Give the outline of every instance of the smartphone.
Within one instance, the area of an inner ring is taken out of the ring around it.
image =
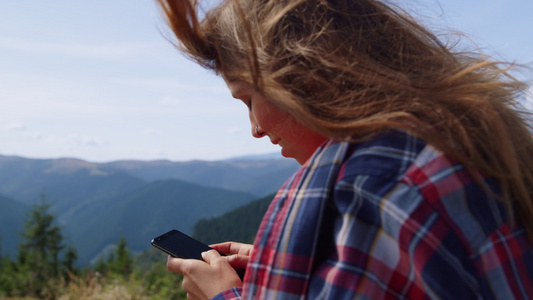
[[[213,250],[213,248],[177,230],[173,229],[151,240],[151,244],[158,249],[172,256],[185,259],[193,259],[202,260],[201,253],[206,251]],[[235,269],[242,281],[245,269]]]
[[[174,229],[157,237],[151,240],[151,244],[155,247],[168,254],[172,256],[187,259],[192,259],[203,260],[200,253],[207,251],[212,250],[212,248],[185,234],[179,231]]]

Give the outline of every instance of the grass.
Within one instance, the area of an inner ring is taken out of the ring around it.
[[[166,271],[170,274],[164,277],[157,276],[157,281],[152,281],[148,278],[150,275],[139,277],[138,274],[129,276],[129,278],[125,278],[113,275],[109,276],[103,276],[98,273],[91,272],[81,276],[69,274],[69,280],[61,279],[50,283],[50,289],[44,292],[38,297],[33,296],[19,297],[4,297],[0,296],[0,300],[32,300],[43,299],[66,300],[164,300],[162,299],[179,300],[186,299],[186,293],[181,287],[181,277]],[[161,278],[167,278],[162,281]]]

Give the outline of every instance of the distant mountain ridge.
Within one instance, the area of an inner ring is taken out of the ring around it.
[[[93,163],[73,158],[53,159],[32,159],[0,155],[0,245],[3,253],[14,253],[18,244],[16,235],[22,231],[22,221],[25,211],[43,195],[52,204],[52,208],[70,241],[77,247],[82,265],[95,260],[109,245],[114,244],[121,236],[125,236],[134,251],[141,251],[149,247],[149,238],[171,228],[177,228],[190,233],[194,224],[201,218],[213,218],[276,191],[281,185],[299,166],[295,161],[287,159],[258,160],[249,158],[220,161],[195,161],[183,162],[161,161],[118,161],[106,163]],[[5,215],[15,216],[8,219]]]
[[[195,161],[183,162],[161,161],[119,161],[108,163],[106,165],[133,175],[145,180],[150,181],[171,178],[187,181],[194,183],[218,187],[231,190],[244,191],[259,196],[264,196],[277,190],[282,184],[299,166],[296,161],[281,158],[267,160],[245,159],[235,159],[220,161]]]
[[[26,190],[23,199],[16,198],[24,202],[31,202],[42,189],[54,184],[53,180],[62,176],[76,174],[83,170],[87,175],[110,176],[118,174],[133,176],[138,180],[151,181],[165,179],[178,179],[199,184],[246,192],[259,196],[264,196],[278,189],[281,185],[299,166],[295,160],[282,158],[263,159],[267,157],[278,155],[271,155],[249,156],[218,161],[202,161],[198,160],[181,162],[162,160],[149,161],[133,160],[114,161],[107,163],[95,163],[73,158],[45,159],[30,159],[13,156],[0,156],[0,193],[11,197],[20,196],[19,191]]]

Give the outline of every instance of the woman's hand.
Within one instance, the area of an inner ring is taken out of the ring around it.
[[[204,261],[192,259],[182,259],[169,256],[167,263],[167,267],[170,271],[184,275],[182,285],[187,292],[188,299],[210,299],[221,292],[236,287],[242,286],[242,282],[230,263],[215,250],[211,250],[201,254]]]
[[[223,242],[225,243],[214,244],[209,246],[223,254],[228,255],[223,257],[233,268],[238,269],[245,269],[249,261],[250,257],[253,247],[253,245],[233,242]]]

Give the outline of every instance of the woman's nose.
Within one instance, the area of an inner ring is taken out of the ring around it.
[[[266,133],[260,126],[256,124],[255,126],[252,126],[252,134],[255,138],[259,138],[263,137]]]

